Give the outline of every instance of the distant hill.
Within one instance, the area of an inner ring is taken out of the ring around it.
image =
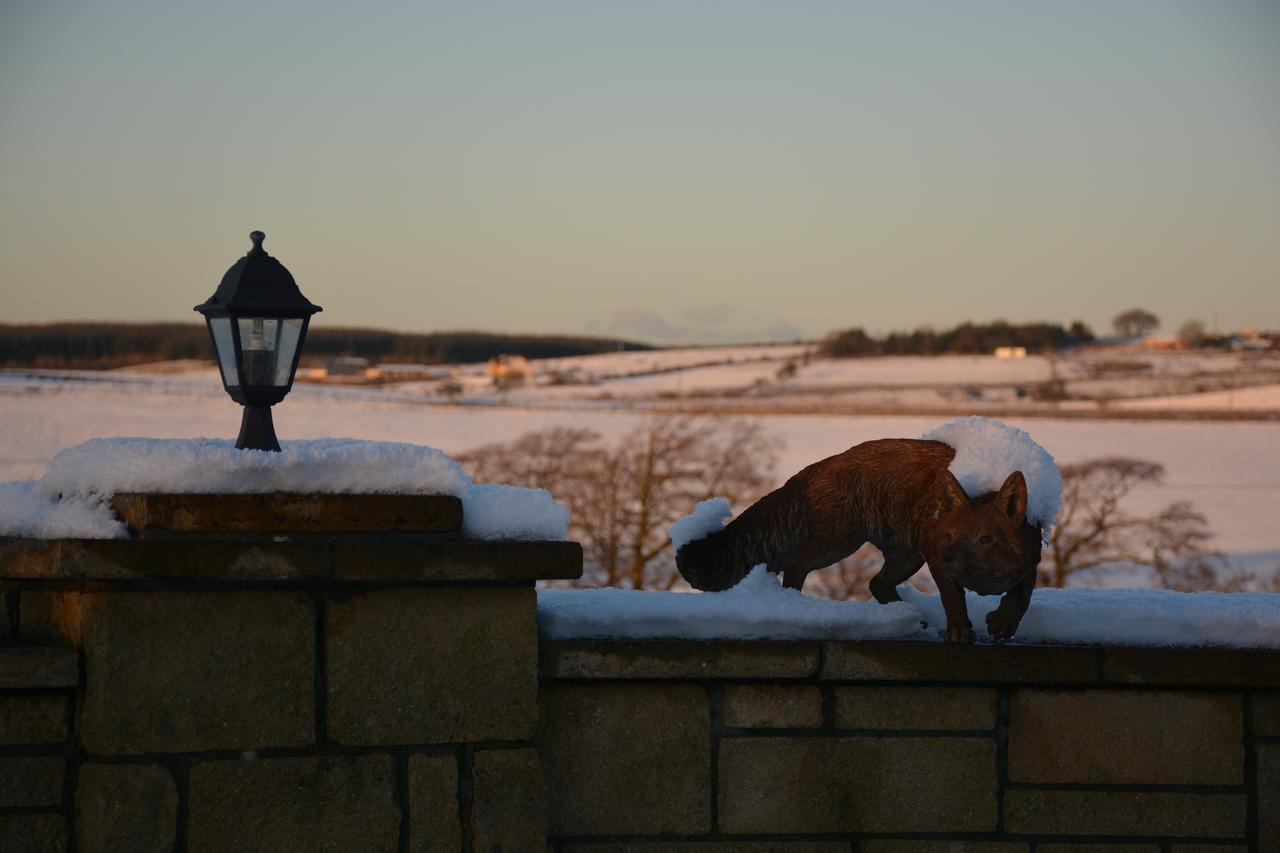
[[[103,369],[178,359],[213,359],[213,353],[206,326],[197,324],[57,323],[20,325],[0,323],[0,366],[73,369]],[[652,349],[649,345],[616,339],[557,335],[512,335],[467,331],[422,333],[401,333],[372,329],[319,327],[308,330],[303,360],[340,355],[367,358],[375,362],[456,363],[483,361],[498,354],[515,353],[531,358],[565,357],[615,351]]]

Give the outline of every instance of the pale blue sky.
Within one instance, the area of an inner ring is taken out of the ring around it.
[[[330,325],[614,333],[709,340],[864,326],[874,331],[990,319],[1108,322],[1117,311],[1138,305],[1157,312],[1170,330],[1193,317],[1227,326],[1280,326],[1280,4],[1271,0],[967,0],[963,2],[642,2],[397,4],[0,0],[0,321],[199,319],[192,313],[259,227]]]

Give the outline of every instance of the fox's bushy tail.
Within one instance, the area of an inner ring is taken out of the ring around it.
[[[694,588],[703,591],[722,591],[735,585],[747,575],[755,565],[766,563],[771,571],[781,571],[780,559],[793,550],[795,544],[804,541],[806,532],[800,506],[785,486],[762,498],[723,528],[685,544],[676,551],[676,564],[683,578]]]

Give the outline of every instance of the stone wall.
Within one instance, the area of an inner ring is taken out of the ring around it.
[[[296,509],[315,510],[314,500],[255,508],[231,499],[225,514],[206,498],[192,498],[179,509],[152,499],[129,519],[137,537],[129,541],[0,540],[0,575],[3,591],[0,656],[0,851],[404,851],[545,851],[547,806],[535,738],[538,716],[536,578],[579,576],[582,550],[572,542],[465,542],[457,532],[461,512],[424,512],[420,497],[403,513],[375,496],[361,523],[393,528],[408,517],[414,531],[328,530],[333,513],[311,513],[323,523],[300,535],[275,529],[280,523],[308,526]]]
[[[1269,652],[979,646],[962,648],[923,643],[693,643],[612,641],[544,644],[541,653],[541,752],[550,792],[550,837],[560,853],[727,853],[836,853],[998,853],[1280,851],[1280,655]]]
[[[572,543],[467,542],[459,538],[457,507],[401,508],[381,497],[365,516],[378,530],[351,529],[298,495],[269,506],[193,499],[176,505],[151,498],[121,505],[136,537],[126,541],[0,541],[0,851],[351,850],[570,853],[810,853],[996,853],[1280,851],[1280,656],[1275,653],[873,643],[538,642],[533,583],[538,578],[578,576],[582,552]]]

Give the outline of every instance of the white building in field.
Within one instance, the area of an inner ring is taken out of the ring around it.
[[[994,353],[995,357],[999,359],[1021,359],[1027,357],[1027,351],[1025,347],[1019,346],[1002,346],[995,348]]]

